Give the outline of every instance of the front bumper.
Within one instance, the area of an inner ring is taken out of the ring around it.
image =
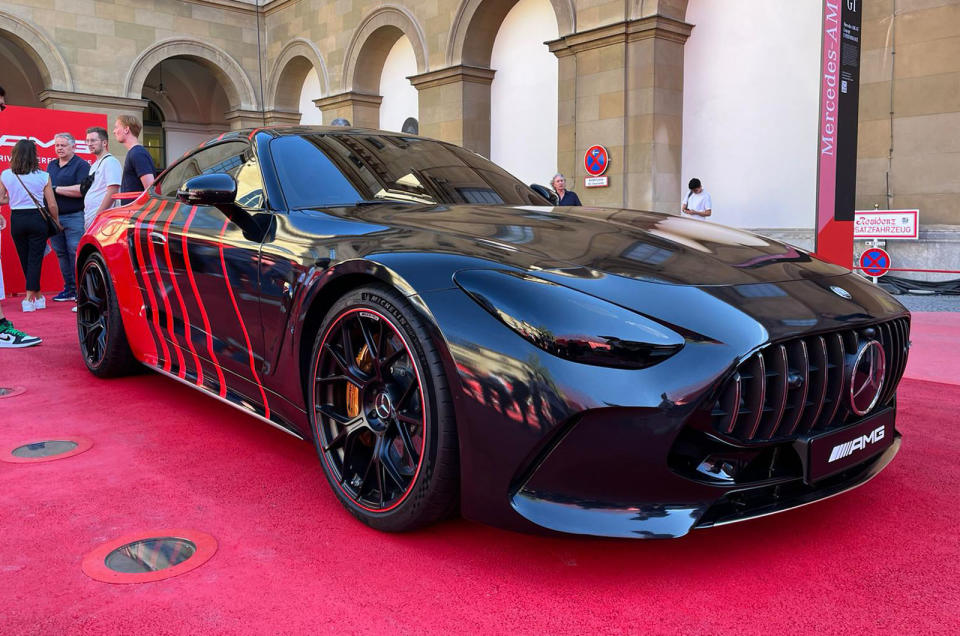
[[[843,440],[866,427],[888,426],[890,443],[847,464],[829,476],[812,480],[807,462],[810,445],[816,438],[771,446],[762,450],[747,448],[730,450],[723,457],[728,466],[739,465],[738,478],[723,480],[676,461],[676,453],[671,454],[671,471],[662,470],[662,465],[619,464],[610,454],[610,448],[634,449],[641,438],[630,435],[642,421],[625,411],[588,414],[561,437],[518,488],[511,494],[510,505],[522,517],[540,527],[559,532],[615,537],[650,538],[671,538],[683,536],[691,530],[741,521],[795,508],[848,491],[870,480],[892,460],[901,445],[901,436],[893,426],[895,410],[890,407],[872,417],[830,433]],[[603,439],[608,461],[604,461],[599,451],[598,439]],[[643,500],[655,491],[657,501]]]

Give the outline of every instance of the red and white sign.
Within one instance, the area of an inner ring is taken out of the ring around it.
[[[584,186],[587,188],[601,187],[605,187],[609,186],[609,176],[599,176],[597,177],[586,177],[584,180]]]
[[[918,222],[919,210],[881,210],[855,211],[854,237],[872,239],[918,239]]]
[[[40,169],[45,171],[50,162],[57,160],[54,148],[54,134],[68,131],[76,140],[85,140],[87,128],[95,126],[107,127],[106,115],[80,112],[8,106],[0,115],[0,171],[8,168],[13,148],[20,139],[28,138],[36,142]],[[6,294],[22,293],[25,289],[25,281],[15,246],[10,236],[10,214],[8,206],[3,206],[0,211],[7,222],[6,230],[0,231],[0,265]],[[41,280],[41,289],[47,291],[59,291],[63,284],[56,255],[51,251],[44,259]],[[78,156],[91,163],[96,159],[89,153],[85,143],[78,141],[76,148]]]
[[[880,248],[875,247],[865,250],[861,255],[859,261],[859,266],[864,273],[870,276],[877,277],[885,275],[892,266],[892,262],[888,253]]]
[[[588,175],[596,177],[604,174],[608,167],[609,163],[609,155],[606,149],[600,145],[594,145],[586,150],[584,157],[584,166]]]

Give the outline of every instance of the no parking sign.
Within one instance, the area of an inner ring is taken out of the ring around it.
[[[873,247],[863,252],[860,257],[859,261],[859,265],[863,272],[870,276],[877,277],[885,275],[889,270],[891,266],[891,259],[886,251],[877,247]]]
[[[606,171],[609,164],[609,155],[606,149],[601,145],[594,145],[586,150],[584,157],[584,167],[588,175],[584,183],[585,187],[603,187],[609,185],[609,179],[605,176],[601,176]]]

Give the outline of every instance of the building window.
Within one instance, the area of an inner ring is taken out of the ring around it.
[[[150,101],[143,113],[143,129],[141,142],[151,155],[159,173],[166,167],[166,146],[165,133],[163,127],[164,116],[161,110],[154,102]]]

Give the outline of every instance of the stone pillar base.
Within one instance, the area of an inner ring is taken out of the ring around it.
[[[301,120],[301,113],[298,111],[291,111],[276,109],[264,112],[265,122],[265,126],[292,126],[299,125]]]
[[[323,125],[330,125],[335,118],[346,118],[352,126],[364,128],[379,128],[380,118],[379,108],[382,101],[382,96],[355,92],[351,91],[314,100],[314,104],[323,112]]]
[[[260,111],[252,110],[237,109],[225,113],[224,117],[228,124],[231,130],[260,127],[264,125],[264,119],[263,115]]]
[[[420,134],[463,146],[486,157],[490,156],[490,88],[495,70],[460,65],[407,78],[419,90],[419,114]]]

